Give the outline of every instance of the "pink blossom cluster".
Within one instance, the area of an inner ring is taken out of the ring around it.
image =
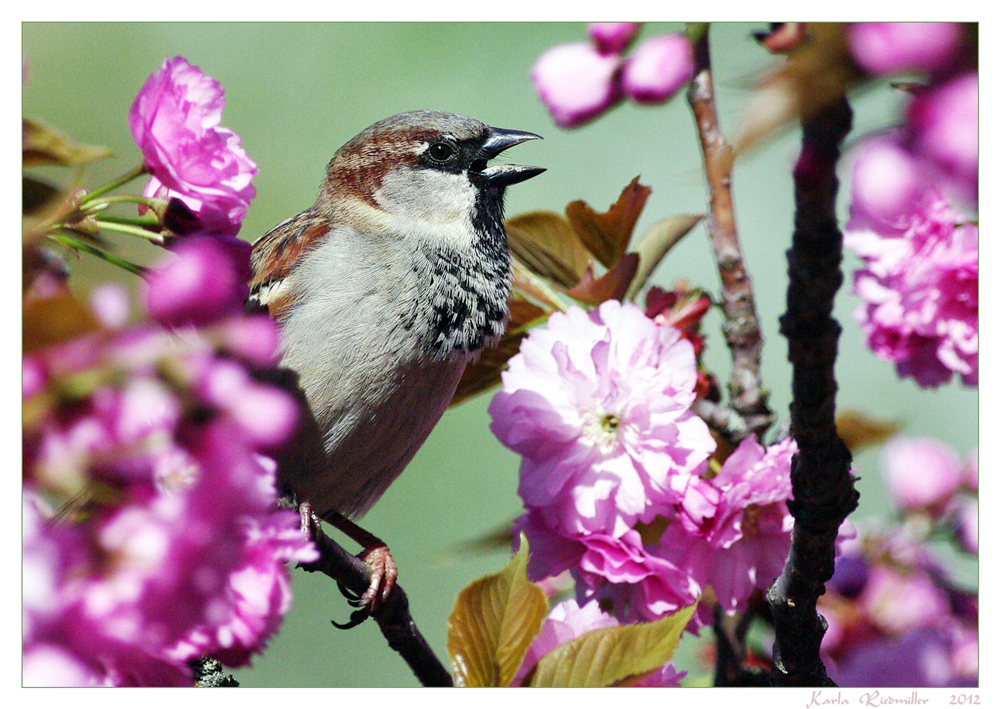
[[[613,617],[601,610],[597,601],[590,601],[581,607],[575,600],[569,599],[554,605],[544,622],[538,635],[531,645],[515,677],[513,685],[518,687],[545,655],[591,631],[619,626],[619,622]],[[677,687],[687,673],[677,671],[672,662],[667,664],[641,678],[634,686],[659,687]]]
[[[663,104],[692,78],[694,66],[692,48],[687,39],[681,34],[668,34],[649,39],[642,43],[627,58],[623,53],[633,41],[640,27],[641,23],[593,23],[588,26],[589,42],[564,44],[551,48],[541,55],[532,70],[532,79],[540,97],[558,125],[567,128],[576,127],[596,118],[619,103],[626,97],[640,104]]]
[[[978,486],[977,462],[974,454],[963,464],[948,446],[932,439],[899,438],[893,439],[883,452],[882,468],[903,523],[897,526],[872,523],[862,526],[858,537],[844,544],[826,594],[820,600],[819,610],[829,624],[821,647],[830,676],[840,686],[976,686],[978,682],[978,593],[955,580],[929,543],[931,537],[946,537],[970,556],[978,556],[975,494]]]
[[[237,288],[247,264],[212,238],[192,238],[181,243],[169,263],[149,276],[147,297],[152,319],[136,325],[110,326],[128,306],[114,303],[115,290],[101,290],[103,329],[27,355],[23,361],[24,451],[23,512],[23,681],[25,685],[191,685],[190,659],[210,655],[232,666],[246,665],[276,631],[292,599],[286,563],[314,560],[316,550],[300,530],[297,513],[276,508],[275,465],[269,458],[289,437],[299,421],[296,401],[282,389],[256,381],[250,371],[276,364],[277,335],[274,324],[264,316],[244,317],[239,311],[246,289]]]
[[[978,207],[978,74],[966,26],[954,23],[858,23],[848,28],[848,45],[858,66],[874,76],[917,73],[922,83],[909,85],[911,94],[902,126],[894,132],[870,138],[861,145],[852,172],[851,208],[844,242],[866,261],[854,278],[854,290],[865,301],[856,314],[867,336],[868,345],[881,359],[895,363],[900,376],[913,378],[923,387],[945,384],[957,374],[967,386],[978,384],[978,225],[957,210]]]
[[[658,324],[634,304],[608,301],[589,313],[576,306],[550,317],[546,327],[533,329],[503,375],[503,386],[490,403],[491,429],[505,445],[521,455],[519,490],[527,512],[515,523],[530,541],[529,577],[537,581],[572,570],[580,603],[600,598],[622,622],[657,619],[695,602],[710,585],[727,613],[744,606],[754,589],[767,587],[779,573],[790,543],[791,518],[785,505],[791,494],[789,471],[795,444],[787,440],[767,449],[750,439],[744,441],[714,475],[708,461],[716,446],[704,422],[691,412],[697,378],[694,348],[677,328]],[[706,608],[698,622],[707,620]]]
[[[149,77],[136,97],[129,114],[129,125],[135,141],[142,151],[146,169],[152,176],[144,191],[146,197],[165,199],[177,198],[194,214],[194,223],[187,226],[188,230],[232,236],[238,232],[255,191],[251,182],[258,169],[243,149],[240,137],[231,130],[220,125],[225,100],[222,86],[182,57],[167,58],[160,69]]]
[[[900,377],[912,377],[920,386],[933,387],[949,382],[956,374],[969,387],[978,384],[978,226],[956,211],[937,190],[930,188],[916,196],[895,214],[875,216],[858,194],[872,177],[873,162],[893,159],[883,153],[897,149],[878,142],[868,144],[855,166],[854,192],[856,196],[845,230],[844,243],[865,261],[863,267],[855,272],[853,290],[863,301],[854,313],[867,337],[867,344],[880,359],[894,362]],[[891,180],[891,175],[883,175],[880,179]]]
[[[922,184],[944,184],[967,203],[978,203],[978,74],[966,27],[958,23],[857,23],[848,28],[848,45],[857,65],[873,76],[895,76],[906,73],[916,73],[924,79],[918,88],[910,88],[914,96],[907,106],[903,130],[892,139],[901,150],[896,159],[893,178],[899,183],[893,190],[888,183],[881,186],[882,207],[892,213],[905,205]]]

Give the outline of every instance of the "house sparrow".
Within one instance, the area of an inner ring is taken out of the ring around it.
[[[280,325],[283,366],[295,371],[322,434],[326,457],[279,473],[280,481],[320,517],[336,525],[366,547],[362,555],[373,567],[372,586],[361,599],[367,606],[387,597],[396,572],[384,544],[348,520],[364,515],[405,468],[447,408],[467,364],[501,337],[505,326],[512,275],[503,221],[504,188],[539,174],[544,168],[487,163],[507,148],[540,136],[525,132],[493,128],[469,117],[434,111],[412,111],[378,121],[340,148],[329,163],[315,205],[273,228],[254,243],[249,308],[264,308]]]

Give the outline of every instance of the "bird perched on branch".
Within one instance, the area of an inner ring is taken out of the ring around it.
[[[405,468],[447,408],[467,364],[503,335],[512,275],[502,216],[505,188],[541,173],[544,168],[488,163],[505,149],[540,136],[526,132],[494,128],[469,117],[434,111],[414,111],[395,115],[373,124],[339,149],[329,163],[315,205],[274,227],[255,243],[252,254],[253,274],[248,309],[264,309],[280,324],[282,365],[295,371],[322,436],[325,454],[279,473],[279,480],[318,516],[337,526],[365,547],[362,557],[373,567],[372,584],[360,601],[374,610],[388,595],[397,572],[384,544],[349,520],[364,515]]]

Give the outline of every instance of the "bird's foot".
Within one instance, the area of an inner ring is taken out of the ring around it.
[[[356,601],[356,605],[370,614],[377,613],[389,598],[395,586],[398,570],[387,545],[380,539],[339,513],[332,513],[323,517],[363,547],[362,552],[357,557],[367,564],[371,572],[369,587]]]
[[[398,570],[387,545],[380,542],[376,545],[367,547],[357,556],[371,568],[371,579],[369,587],[361,597],[360,602],[363,607],[369,608],[372,613],[377,612],[388,599],[394,587],[398,574]]]
[[[298,511],[300,518],[300,529],[303,534],[308,536],[312,540],[317,540],[320,532],[320,522],[318,518],[314,513],[312,506],[309,502],[303,502],[298,505]]]

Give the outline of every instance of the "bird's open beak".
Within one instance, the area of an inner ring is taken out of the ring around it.
[[[508,148],[526,141],[536,139],[542,139],[539,135],[528,132],[489,127],[490,134],[482,147],[476,160],[473,164],[473,170],[488,181],[491,185],[503,187],[524,181],[545,171],[545,168],[530,166],[503,164],[487,166],[487,162],[495,157]]]

